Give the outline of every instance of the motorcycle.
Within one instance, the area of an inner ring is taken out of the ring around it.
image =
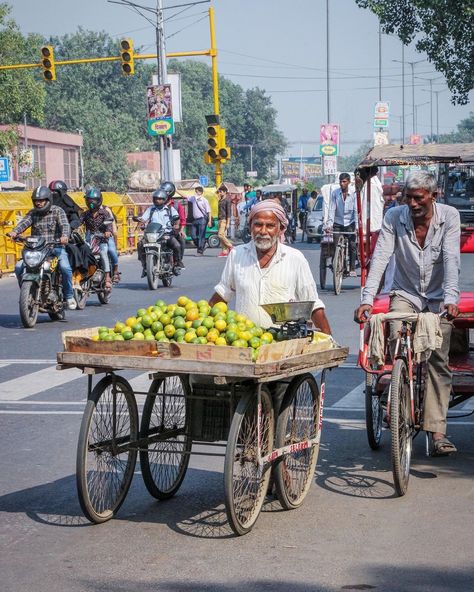
[[[44,237],[31,236],[27,237],[17,236],[14,240],[24,244],[22,255],[24,266],[20,282],[20,288],[19,309],[21,321],[25,328],[31,328],[35,326],[39,312],[48,314],[51,320],[57,321],[65,319],[65,304],[63,294],[62,280],[59,265],[59,259],[54,252],[55,246],[63,246],[58,242],[46,242]]]
[[[144,231],[142,247],[144,251],[146,275],[149,289],[155,291],[158,287],[159,280],[161,280],[164,287],[171,287],[174,274],[179,276],[179,271],[175,267],[173,252],[171,248],[165,244],[170,237],[170,235],[160,223],[152,222],[147,225]],[[140,221],[139,217],[134,217],[134,221]]]
[[[79,278],[76,277],[76,272],[73,273],[73,280],[74,284],[73,289],[77,307],[81,310],[85,308],[87,300],[91,294],[97,294],[98,299],[101,304],[107,304],[110,300],[112,288],[106,287],[106,274],[103,268],[103,263],[100,254],[100,245],[105,238],[104,233],[95,233],[90,236],[88,243],[96,262],[95,265],[90,265],[87,273]],[[81,240],[80,236],[73,236],[77,245]]]

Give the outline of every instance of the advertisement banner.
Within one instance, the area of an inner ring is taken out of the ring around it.
[[[374,112],[374,128],[389,128],[389,120],[390,102],[385,102],[380,101],[375,103]]]
[[[6,157],[0,157],[0,182],[8,182],[10,179],[10,172],[9,159]]]
[[[320,129],[320,152],[321,156],[337,156],[339,152],[340,134],[340,128],[339,124],[321,124]]]
[[[423,143],[423,139],[421,135],[415,134],[411,134],[409,138],[409,143],[412,145],[418,145]]]
[[[323,159],[324,175],[335,175],[337,172],[337,157],[335,156],[324,156]]]
[[[306,179],[312,177],[317,177],[322,175],[321,159],[318,157],[289,157],[282,160],[282,176],[287,178],[298,179]]]
[[[373,136],[374,140],[374,146],[385,145],[389,144],[389,139],[388,132],[384,131],[380,131],[378,132],[374,132]]]
[[[169,135],[174,133],[174,126],[173,113],[171,83],[162,85],[147,86],[147,102],[148,124],[148,131],[149,135]]]

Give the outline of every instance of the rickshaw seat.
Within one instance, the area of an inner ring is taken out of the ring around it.
[[[460,317],[456,318],[454,322],[455,326],[460,327],[470,327],[474,328],[474,292],[461,292],[459,304]],[[389,294],[379,294],[374,298],[372,314],[383,313],[389,313]]]

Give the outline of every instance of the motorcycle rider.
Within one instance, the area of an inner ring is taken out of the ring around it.
[[[46,242],[60,242],[62,246],[54,247],[54,253],[58,257],[62,278],[64,295],[68,309],[73,310],[77,307],[73,294],[72,269],[64,247],[68,242],[71,229],[63,208],[53,205],[53,194],[47,186],[39,186],[34,189],[31,198],[34,206],[17,225],[10,234],[11,238],[15,238],[31,226],[31,235],[44,238]],[[25,262],[19,261],[15,267],[15,274],[20,282]]]
[[[180,260],[177,264],[181,269],[185,269],[183,258],[185,249],[186,241],[185,229],[186,225],[186,213],[182,204],[174,201],[174,197],[176,190],[175,186],[171,181],[166,181],[160,184],[160,189],[164,190],[168,197],[168,202],[170,206],[175,208],[178,212],[179,220],[174,223],[173,228],[173,236],[179,241],[181,253]]]
[[[179,215],[175,208],[168,204],[169,199],[166,191],[162,189],[157,189],[152,195],[153,205],[147,208],[141,217],[137,220],[144,224],[153,223],[159,223],[171,236],[166,240],[165,245],[172,249],[174,257],[174,272],[177,276],[180,272],[177,270],[184,267],[181,258],[181,250],[179,242],[172,234],[174,223],[179,220]],[[138,259],[141,261],[143,268],[141,277],[146,277],[146,261],[142,238],[138,243],[137,248]]]
[[[81,212],[79,207],[75,203],[71,197],[67,193],[67,186],[65,182],[61,180],[55,180],[50,182],[49,186],[48,186],[53,196],[53,205],[61,207],[65,212],[72,231],[76,229],[81,225],[80,216]]]
[[[101,233],[104,235],[100,242],[100,255],[105,275],[105,287],[108,291],[112,288],[109,254],[109,240],[112,236],[113,217],[111,219],[108,209],[102,206],[103,200],[102,194],[100,190],[96,188],[90,188],[85,195],[85,199],[87,211],[81,215],[81,222],[84,226],[86,230],[86,236],[88,239],[95,233]],[[118,273],[118,265],[114,266],[114,275]]]

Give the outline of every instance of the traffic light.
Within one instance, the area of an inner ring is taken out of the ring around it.
[[[224,128],[220,128],[218,136],[218,156],[221,163],[223,163],[231,158],[231,152],[230,148],[226,144],[226,131]]]
[[[221,134],[221,129],[219,124],[214,124],[207,127],[208,139],[207,141],[208,145],[208,149],[206,153],[205,158],[207,156],[211,164],[219,161],[219,138]]]
[[[120,43],[120,48],[121,66],[122,74],[127,76],[134,74],[134,60],[133,41],[130,39],[122,39]]]
[[[53,47],[49,45],[41,47],[41,63],[43,70],[43,77],[45,81],[55,81],[56,79],[55,64]]]

